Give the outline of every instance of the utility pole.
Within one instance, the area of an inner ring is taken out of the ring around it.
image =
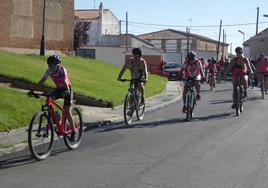
[[[224,56],[224,52],[225,38],[225,30],[223,28],[223,36],[222,49],[222,56]]]
[[[128,50],[128,12],[126,12],[126,53]]]
[[[256,28],[256,36],[258,34],[258,30],[259,18],[259,7],[257,7],[257,15]]]
[[[119,32],[120,36],[122,33],[121,28],[122,30],[122,21],[120,19],[119,24]]]
[[[186,27],[187,37],[187,54],[189,53],[190,49],[190,28],[188,27]],[[187,56],[188,55],[186,55],[186,56]]]
[[[44,37],[45,33],[45,28],[46,12],[46,0],[44,0],[43,9],[43,17],[42,30],[42,34],[40,46],[40,56],[44,56],[45,54],[45,35]]]
[[[220,20],[220,25],[219,36],[217,48],[217,55],[216,59],[218,62],[219,56],[218,58],[219,54],[219,48],[220,44],[221,32],[222,24],[222,20]]]

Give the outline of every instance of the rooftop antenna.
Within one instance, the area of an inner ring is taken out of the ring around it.
[[[95,8],[96,0],[94,0],[94,10]]]

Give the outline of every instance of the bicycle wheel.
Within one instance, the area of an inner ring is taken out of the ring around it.
[[[124,120],[126,124],[130,124],[132,121],[134,110],[134,97],[132,93],[130,92],[129,91],[125,98],[124,105]]]
[[[69,149],[73,149],[77,148],[80,144],[82,139],[83,131],[83,125],[82,116],[79,110],[79,109],[74,107],[74,108],[71,109],[71,113],[74,120],[75,128],[76,129],[76,133],[73,140],[71,137],[71,134],[65,134],[63,138],[66,145]],[[65,127],[64,128],[65,132],[69,132],[71,129],[70,123],[69,122],[66,117],[65,123]]]
[[[52,122],[45,113],[46,112],[41,111],[41,112],[36,113],[33,117],[30,123],[28,133],[28,144],[31,154],[38,160],[42,160],[48,157],[51,153],[54,139],[54,135],[53,126]]]
[[[138,100],[137,103],[136,116],[138,120],[142,120],[144,118],[145,106],[145,100],[143,104],[141,104],[141,95],[140,91],[137,91]]]
[[[242,97],[243,99],[242,94],[243,96],[243,90],[241,86],[239,88],[240,93],[240,97],[239,110],[241,114],[243,111],[243,102]]]
[[[262,99],[264,99],[264,82],[262,78],[261,83],[261,89]]]
[[[192,107],[191,103],[192,97],[192,93],[190,92],[188,92],[186,98],[187,104],[186,102],[187,106],[186,120],[189,121],[192,119]]]
[[[211,76],[209,81],[211,92],[213,89],[213,84]]]
[[[240,114],[240,100],[241,102],[240,96],[241,96],[239,87],[236,87],[235,93],[235,97],[236,111],[236,115],[239,116]]]

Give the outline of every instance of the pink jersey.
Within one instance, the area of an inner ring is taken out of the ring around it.
[[[210,73],[215,73],[217,70],[215,65],[213,64],[209,64],[207,67],[207,72]]]
[[[185,76],[188,77],[196,77],[201,76],[202,66],[200,61],[196,60],[192,63],[185,63],[183,67],[183,68],[185,72]]]
[[[257,62],[256,68],[256,72],[261,73],[268,73],[268,62],[266,58],[264,59],[262,59]]]
[[[44,80],[45,78],[45,80],[50,76],[54,82],[57,87],[60,88],[64,88],[71,86],[71,82],[69,80],[66,69],[64,67],[60,66],[58,72],[55,74],[48,69],[45,73],[43,77]]]

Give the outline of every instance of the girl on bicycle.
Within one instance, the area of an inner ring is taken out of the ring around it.
[[[237,83],[237,81],[238,77],[242,77],[242,80],[244,92],[244,97],[247,97],[248,79],[248,74],[252,74],[253,72],[250,65],[248,58],[244,57],[243,54],[243,48],[241,47],[237,47],[235,50],[236,54],[236,58],[235,56],[231,61],[229,65],[229,69],[231,70],[232,74],[233,93],[233,98],[234,100],[235,91],[234,93]],[[233,109],[237,106],[236,105],[233,101],[232,107]]]
[[[71,114],[71,106],[73,97],[73,93],[71,87],[71,83],[68,77],[67,71],[66,70],[61,64],[61,57],[58,55],[51,55],[53,56],[49,56],[47,60],[48,68],[43,76],[36,86],[35,90],[40,90],[43,86],[45,82],[48,78],[50,76],[54,82],[57,88],[51,93],[51,97],[52,95],[54,99],[64,98],[64,105],[63,107],[66,113],[66,116],[71,127],[74,131],[73,131],[71,136],[71,140],[74,140],[75,134],[76,132],[73,118]]]
[[[217,69],[215,64],[213,64],[213,62],[209,59],[207,60],[208,64],[206,68],[205,73],[207,80],[210,81],[210,80],[213,82],[208,84],[212,84],[213,87],[215,87],[215,74],[217,73]],[[209,76],[212,78],[211,80],[209,77]]]
[[[268,83],[268,63],[267,59],[263,53],[262,52],[259,56],[258,61],[257,59],[256,70],[258,81],[258,83],[261,83],[261,80],[264,80],[264,84],[265,94],[267,94],[268,85],[267,81]]]
[[[181,71],[183,72],[184,78],[190,77],[194,77],[195,78],[195,82],[196,96],[196,100],[200,100],[201,99],[200,92],[200,86],[201,88],[200,82],[202,78],[205,78],[204,75],[203,69],[200,61],[196,59],[196,55],[195,52],[192,51],[187,54],[187,59],[183,66]],[[184,87],[183,96],[183,107],[182,112],[185,113],[187,112],[187,108],[185,104],[186,100],[186,95],[187,91],[186,87]]]
[[[129,69],[131,71],[131,75],[132,79],[136,79],[141,81],[138,84],[138,88],[142,95],[141,98],[141,103],[144,104],[144,95],[145,89],[144,91],[144,86],[148,80],[148,74],[146,62],[142,57],[142,52],[140,48],[133,48],[132,53],[133,55],[134,56],[127,61],[126,61],[119,74],[117,79],[120,81],[122,76],[126,70],[127,69]]]

